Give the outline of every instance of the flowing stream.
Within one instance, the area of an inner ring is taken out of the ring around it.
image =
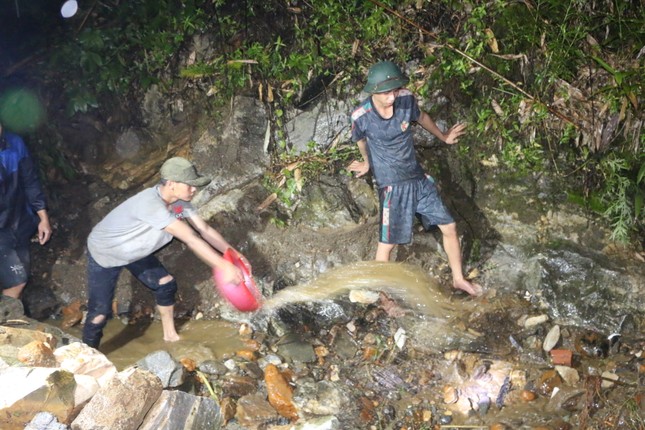
[[[354,263],[332,269],[307,284],[285,288],[266,300],[262,307],[262,312],[271,312],[290,303],[328,300],[353,290],[384,291],[394,298],[400,300],[422,317],[438,318],[444,322],[454,317],[458,310],[468,305],[467,300],[458,304],[451,301],[450,295],[443,292],[437,283],[418,267],[401,263],[383,263],[370,261]],[[177,328],[182,340],[174,343],[163,342],[161,325],[159,321],[139,322],[133,325],[126,324],[117,319],[112,319],[106,327],[100,349],[120,370],[134,363],[150,353],[159,350],[166,350],[177,359],[188,357],[198,362],[221,357],[243,347],[238,334],[238,324],[222,320],[203,320],[177,321]],[[71,334],[80,337],[82,328],[77,326],[68,330]]]

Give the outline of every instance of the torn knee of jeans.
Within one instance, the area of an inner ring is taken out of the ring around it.
[[[106,316],[104,315],[96,315],[91,321],[92,324],[99,324],[103,323],[106,319]]]
[[[167,275],[160,279],[159,280],[159,285],[164,285],[169,283],[173,281],[174,279],[172,275]]]

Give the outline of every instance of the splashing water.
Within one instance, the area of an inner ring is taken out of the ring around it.
[[[366,261],[353,263],[333,269],[324,273],[308,284],[289,287],[280,291],[266,301],[262,307],[267,311],[271,311],[291,303],[323,300],[335,297],[352,290],[375,290],[384,291],[402,300],[411,307],[424,315],[448,317],[457,311],[456,305],[450,302],[450,296],[442,292],[437,282],[431,278],[419,267],[403,263]]]

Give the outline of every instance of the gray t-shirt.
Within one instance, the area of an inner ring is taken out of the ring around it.
[[[377,183],[380,188],[414,179],[424,178],[424,171],[416,158],[412,133],[411,124],[419,119],[420,111],[415,97],[409,90],[400,89],[394,103],[394,110],[392,118],[386,119],[380,116],[373,106],[371,96],[364,100],[352,113],[352,141],[357,142],[362,139],[367,139],[367,148],[370,167]]]
[[[105,268],[123,266],[143,258],[155,252],[170,242],[174,236],[162,230],[178,219],[185,219],[195,215],[195,210],[191,203],[180,200],[170,205],[166,204],[160,196],[158,185],[144,190],[128,199],[114,209],[101,221],[92,230],[88,238],[88,250],[96,262]]]

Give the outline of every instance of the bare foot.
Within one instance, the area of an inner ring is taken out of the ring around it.
[[[468,281],[464,279],[460,280],[455,280],[453,283],[453,287],[460,290],[464,291],[472,296],[479,296],[483,294],[483,288],[479,285]]]
[[[172,335],[164,336],[164,341],[169,342],[175,342],[180,340],[180,338],[178,334],[176,333]]]

